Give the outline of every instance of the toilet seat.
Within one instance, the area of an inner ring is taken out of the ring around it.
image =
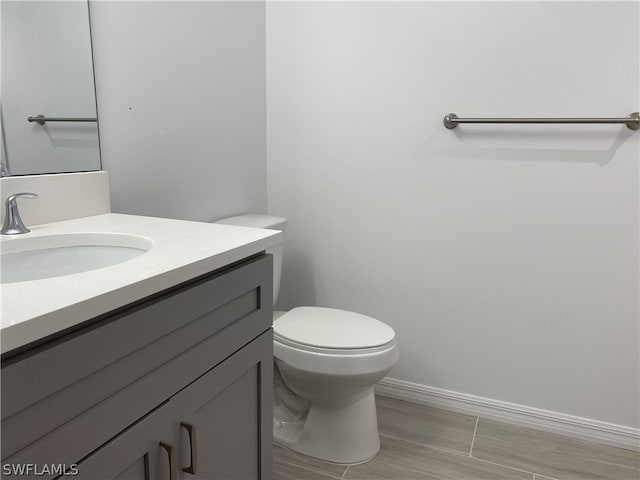
[[[274,357],[298,369],[319,374],[344,375],[364,375],[391,367],[398,360],[398,350],[393,329],[385,324],[370,317],[348,311],[318,307],[298,307],[274,319]]]
[[[275,338],[273,346],[275,359],[291,366],[298,370],[316,374],[338,376],[365,375],[391,368],[398,360],[398,348],[395,340],[381,349],[364,350],[364,352],[356,351],[346,354],[339,352],[331,352],[323,353],[299,348],[282,343]]]
[[[355,350],[361,352],[386,346],[395,340],[395,333],[392,328],[376,319],[357,313],[338,309],[319,307],[297,307],[276,318],[273,323],[274,337],[281,342],[294,347],[312,351],[342,351],[346,354],[350,354]]]
[[[321,347],[313,346],[295,342],[280,336],[274,331],[274,341],[276,341],[283,345],[300,350],[305,352],[340,356],[349,356],[381,352],[387,349],[395,343],[394,341],[379,346],[366,348],[352,349],[325,348]]]

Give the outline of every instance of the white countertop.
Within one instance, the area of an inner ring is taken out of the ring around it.
[[[122,263],[86,272],[63,276],[1,285],[1,299],[0,340],[2,354],[73,326],[87,320],[257,253],[282,242],[282,233],[277,231],[225,225],[118,214],[100,215],[33,226],[30,233],[17,236],[1,236],[0,248],[18,237],[76,233],[120,233],[144,236],[153,241],[153,248],[140,256]]]

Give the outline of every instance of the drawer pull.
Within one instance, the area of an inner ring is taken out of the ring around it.
[[[169,480],[176,480],[177,475],[176,468],[176,452],[175,448],[171,445],[167,443],[160,441],[159,446],[164,449],[167,453],[169,461]]]
[[[185,422],[181,422],[180,426],[187,430],[189,436],[190,446],[190,464],[188,467],[184,467],[181,471],[194,475],[196,474],[197,460],[197,451],[196,428],[194,424],[189,423]]]

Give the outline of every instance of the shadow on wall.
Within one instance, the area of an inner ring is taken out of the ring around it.
[[[433,143],[439,143],[435,138],[442,138],[442,132],[435,134],[416,149],[413,156],[420,158],[470,158],[480,160],[526,161],[585,164],[591,163],[604,166],[611,162],[619,148],[628,140],[638,133],[622,126],[610,146],[605,149],[545,148],[536,148],[540,143],[546,140],[550,143],[562,142],[563,146],[572,143],[584,145],[586,141],[603,143],[614,134],[606,132],[553,130],[540,127],[530,130],[522,130],[518,128],[467,127],[461,126],[452,131],[454,137],[446,141],[440,146]],[[487,142],[509,144],[525,144],[529,142],[536,142],[530,148],[514,147],[496,148],[489,146]]]
[[[282,283],[279,298],[275,310],[289,310],[297,306],[315,306],[317,300],[315,279],[313,273],[314,270],[311,258],[308,252],[285,245],[285,252],[283,262]]]
[[[95,149],[99,147],[97,128],[95,125],[74,125],[70,126],[66,125],[62,126],[58,125],[51,127],[48,124],[43,126],[33,126],[32,130],[37,133],[42,131],[46,136],[52,148],[91,148]]]

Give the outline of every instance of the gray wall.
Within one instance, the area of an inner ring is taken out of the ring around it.
[[[204,221],[249,211],[264,211],[266,206],[265,85],[265,2],[91,2],[91,14],[103,167],[110,175],[112,208],[114,212]]]
[[[639,109],[638,3],[588,2],[271,2],[267,3],[268,211],[289,218],[280,307],[308,304],[350,309],[377,317],[396,328],[402,357],[389,376],[408,382],[633,427],[639,426],[638,217],[639,134],[620,126],[463,126],[454,131],[443,129],[442,118],[448,111],[463,116],[623,116]]]

